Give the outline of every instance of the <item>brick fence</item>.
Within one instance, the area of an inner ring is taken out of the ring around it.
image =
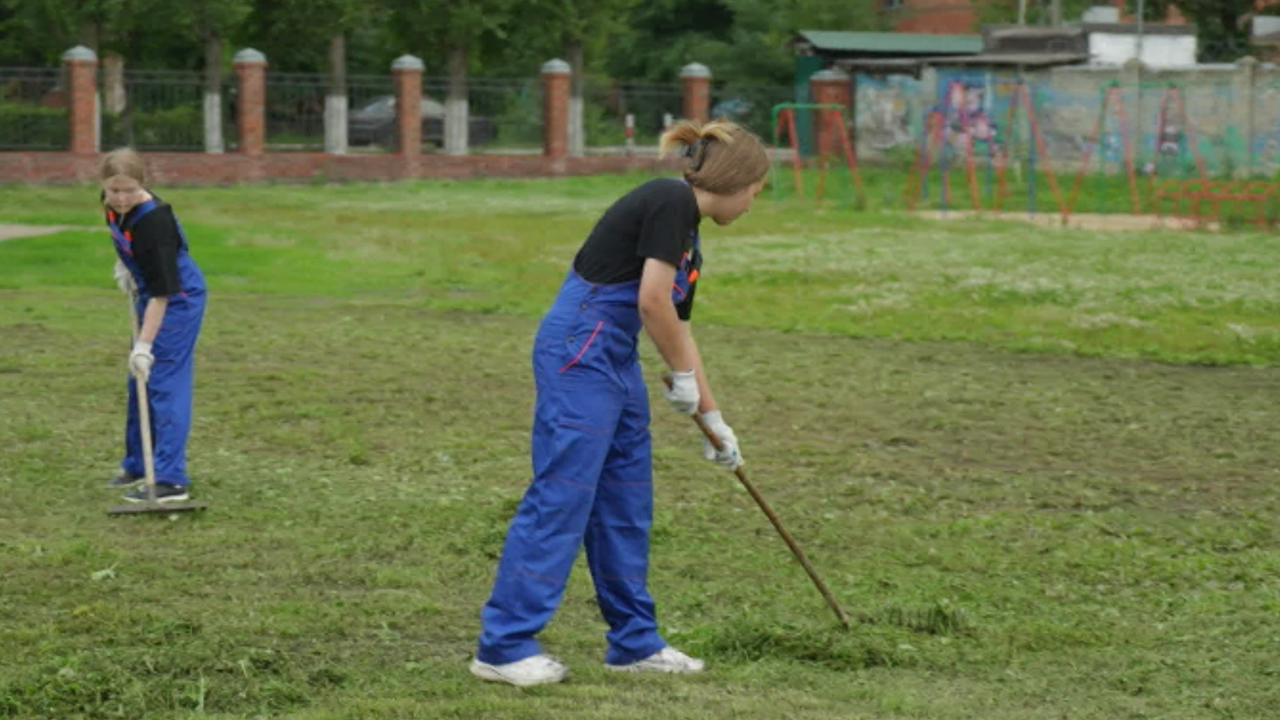
[[[149,181],[159,184],[227,184],[270,180],[291,181],[324,180],[341,181],[425,178],[526,177],[620,173],[632,170],[673,169],[679,161],[630,156],[554,157],[531,155],[470,155],[466,156],[377,154],[341,155],[318,153],[260,153],[252,155],[239,152],[222,154],[157,152],[144,154]],[[71,183],[96,181],[99,157],[96,153],[80,154],[65,152],[18,152],[0,154],[0,183]]]
[[[484,176],[523,177],[612,173],[675,166],[670,162],[634,156],[574,157],[568,151],[570,84],[570,66],[561,60],[548,61],[542,68],[544,137],[542,155],[424,155],[421,151],[421,93],[423,62],[406,54],[392,63],[396,100],[396,151],[382,154],[308,153],[273,153],[264,151],[266,57],[254,49],[238,51],[233,62],[237,80],[237,150],[232,153],[210,152],[201,153],[147,152],[144,156],[151,177],[159,184],[222,184],[271,180],[393,180],[413,178],[460,178]],[[92,50],[77,46],[62,56],[68,81],[69,152],[0,152],[0,183],[70,183],[95,181],[101,150],[97,83],[98,58]],[[692,118],[704,119],[708,116],[710,72],[702,65],[690,65],[683,77],[683,113]]]

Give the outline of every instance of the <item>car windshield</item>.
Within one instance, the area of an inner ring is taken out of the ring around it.
[[[362,107],[359,112],[367,114],[383,114],[395,112],[395,96],[383,96],[373,100]],[[442,103],[429,98],[423,98],[420,103],[420,113],[426,117],[442,117],[445,111]]]
[[[369,112],[385,111],[394,109],[395,101],[395,96],[382,96],[370,102],[361,108],[362,111]]]

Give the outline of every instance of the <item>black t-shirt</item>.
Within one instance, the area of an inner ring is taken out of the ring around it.
[[[177,260],[181,238],[171,206],[153,195],[157,207],[139,218],[135,207],[119,219],[117,223],[121,230],[131,234],[133,257],[143,277],[147,293],[154,297],[167,297],[182,292]]]
[[[646,258],[655,258],[678,268],[685,254],[691,251],[701,218],[692,189],[679,179],[665,178],[646,182],[616,201],[599,220],[575,258],[574,269],[588,282],[604,284],[622,283],[640,279]],[[686,296],[676,307],[680,319],[689,320],[696,283],[691,281]],[[700,258],[694,258],[695,265],[699,264]]]

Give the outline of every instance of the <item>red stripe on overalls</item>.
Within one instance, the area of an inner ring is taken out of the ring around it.
[[[580,350],[576,356],[572,360],[559,370],[559,373],[563,373],[579,362],[581,358],[592,343],[603,325],[605,321],[601,320],[597,324],[587,341]]]

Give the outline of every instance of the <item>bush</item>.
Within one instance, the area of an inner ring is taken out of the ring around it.
[[[502,147],[537,146],[542,142],[542,103],[540,95],[524,89],[507,97],[506,102],[500,111],[493,114],[493,120],[496,126],[497,138],[489,145]]]
[[[58,108],[49,108],[33,105],[10,103],[0,103],[0,147],[8,149],[63,150],[68,148],[69,138],[67,110]]]
[[[188,104],[150,111],[133,110],[131,119],[134,137],[128,137],[125,115],[115,116],[103,115],[103,147],[131,144],[138,149],[203,149],[203,110],[201,106]]]

